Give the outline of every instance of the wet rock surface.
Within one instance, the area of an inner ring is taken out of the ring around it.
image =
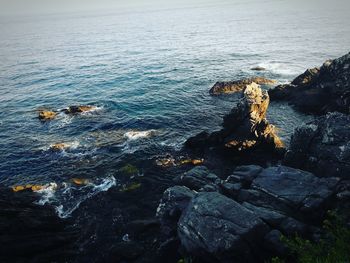
[[[70,220],[62,220],[58,218],[54,209],[48,206],[40,206],[33,203],[36,199],[35,194],[31,192],[15,193],[8,189],[1,188],[0,191],[0,252],[0,262],[48,262],[55,258],[56,262],[67,262],[68,259],[73,260],[76,256],[74,243],[78,238],[80,229],[72,227]]]
[[[261,85],[271,85],[276,84],[276,81],[261,77],[254,77],[252,78],[235,81],[217,82],[216,82],[214,86],[210,89],[209,93],[212,95],[229,94],[243,91],[248,86],[256,84]]]
[[[40,120],[45,121],[52,120],[56,117],[57,113],[52,111],[45,110],[41,110],[40,112],[39,110],[39,116],[38,116]]]
[[[328,60],[319,68],[309,69],[291,82],[291,84],[280,85],[273,89],[269,90],[269,94],[272,100],[284,100],[289,102],[301,111],[309,113],[324,114],[328,112],[337,111],[348,114],[350,113],[350,52],[342,57],[332,60]]]
[[[325,116],[319,117],[314,121],[297,128],[292,136],[290,146],[284,159],[284,164],[294,167],[306,170],[313,172],[319,176],[325,177],[336,176],[346,179],[350,179],[350,119],[349,115],[338,113],[330,113]]]
[[[186,147],[194,149],[201,149],[213,147],[218,149],[231,151],[232,152],[241,152],[253,150],[257,148],[263,149],[269,152],[284,148],[283,147],[283,143],[276,134],[274,126],[269,123],[266,118],[266,115],[269,103],[269,97],[266,91],[263,91],[257,84],[253,83],[245,88],[241,99],[236,106],[232,109],[230,113],[224,117],[222,130],[211,133],[203,132],[191,138],[186,141]]]
[[[202,171],[203,183],[189,185],[192,191],[185,187],[177,186],[166,191],[159,207],[158,211],[168,207],[180,207],[172,220],[164,220],[164,218],[169,219],[169,213],[160,213],[166,216],[160,221],[163,229],[171,228],[174,238],[178,237],[184,252],[196,258],[200,262],[262,262],[272,255],[285,255],[287,249],[280,240],[281,235],[293,236],[297,234],[310,238],[316,237],[320,230],[319,227],[328,209],[335,206],[336,195],[344,190],[344,186],[338,178],[319,178],[311,173],[285,166],[276,166],[265,168],[254,165],[237,167],[232,174],[224,180],[217,179],[209,170],[199,167],[193,168]],[[207,184],[205,173],[210,178],[209,182],[216,185],[215,190],[206,191],[202,186],[200,192],[194,191],[200,186]],[[184,175],[184,178],[193,175],[193,182],[200,173],[196,170]],[[181,181],[186,184],[189,180]],[[174,196],[178,198],[168,198]]]

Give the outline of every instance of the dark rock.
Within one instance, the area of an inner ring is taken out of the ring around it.
[[[346,200],[346,191],[349,191],[350,184],[337,178],[320,178],[308,172],[284,166],[277,166],[266,168],[254,165],[237,167],[227,179],[223,181],[219,180],[215,175],[211,175],[209,180],[204,177],[210,172],[205,168],[199,166],[189,172],[195,174],[190,177],[200,176],[194,185],[203,192],[198,193],[192,192],[186,188],[171,188],[166,191],[159,209],[165,211],[163,221],[168,227],[170,223],[173,234],[177,226],[178,236],[186,253],[195,257],[202,262],[261,262],[272,255],[284,255],[288,252],[280,240],[280,235],[293,236],[297,235],[310,239],[316,237],[319,233],[324,216],[328,210],[337,205],[333,200]],[[169,218],[174,206],[176,211],[175,217]],[[201,173],[204,178],[200,180]]]
[[[256,71],[264,71],[267,69],[265,68],[260,66],[256,66],[256,67],[251,68],[251,70]]]
[[[192,255],[196,255],[208,262],[218,261],[223,262],[255,262],[261,260],[255,244],[263,242],[264,237],[269,231],[269,227],[260,219],[255,214],[238,203],[218,193],[200,193],[194,197],[181,217],[178,226],[178,233],[182,246]]]
[[[65,113],[68,114],[74,114],[86,112],[92,111],[96,109],[96,106],[85,105],[82,105],[78,106],[70,106],[62,111]]]
[[[276,83],[276,81],[268,79],[261,77],[254,77],[252,78],[235,81],[220,82],[216,82],[214,86],[210,89],[209,93],[213,95],[226,94],[240,92],[242,91],[251,85],[255,86],[255,85],[259,84],[260,85],[272,85]]]
[[[263,170],[252,182],[252,188],[267,194],[278,200],[279,202],[284,203],[294,211],[299,213],[304,216],[319,218],[321,214],[321,211],[325,211],[324,207],[332,196],[339,181],[335,178],[319,178],[310,173],[284,166],[280,166],[278,167],[270,167]]]
[[[174,179],[177,184],[183,185],[189,188],[197,191],[206,186],[210,185],[214,186],[218,184],[219,184],[220,180],[216,175],[212,173],[204,166],[198,166],[185,173],[184,174],[179,176]]]
[[[123,260],[128,260],[128,261],[137,259],[139,257],[144,253],[144,248],[139,244],[133,241],[125,242],[123,242],[125,241],[114,244],[111,248],[109,257],[114,260],[112,261],[115,262],[119,262]]]
[[[325,116],[320,117],[314,121],[297,128],[292,136],[290,146],[284,159],[284,164],[294,167],[312,172],[319,176],[326,177],[338,176],[344,178],[350,179],[350,116],[339,113],[330,113]]]
[[[176,225],[180,217],[182,212],[187,206],[190,201],[195,194],[195,193],[186,187],[182,186],[176,186],[169,188],[165,191],[158,207],[156,216],[160,221],[163,233],[167,235],[172,235],[176,229]]]
[[[300,86],[303,85],[308,85],[315,82],[316,81],[318,76],[319,76],[320,70],[319,68],[313,68],[311,69],[307,69],[304,73],[300,75],[291,82],[292,85]]]
[[[132,233],[141,233],[146,231],[152,229],[159,227],[160,223],[158,219],[154,218],[150,218],[152,219],[136,220],[132,221],[127,224],[126,228]]]
[[[248,165],[244,166],[240,166],[235,169],[233,175],[229,176],[226,180],[226,182],[237,180],[246,188],[250,187],[250,186],[252,182],[258,175],[263,169],[263,168],[257,165]]]
[[[282,233],[279,231],[275,229],[274,229],[265,235],[264,240],[264,247],[269,250],[281,257],[281,256],[285,256],[288,252],[288,249],[285,244],[281,241]]]
[[[190,148],[205,148],[212,147],[231,152],[241,152],[253,150],[258,148],[266,150],[268,152],[277,152],[281,149],[283,149],[283,144],[276,134],[274,126],[268,123],[266,119],[266,114],[269,103],[269,97],[266,91],[263,91],[257,84],[251,84],[246,87],[242,96],[236,107],[232,109],[231,113],[224,117],[223,125],[223,129],[219,131],[210,134],[203,132],[194,137],[190,138],[185,145]]]
[[[303,112],[320,114],[324,114],[328,112],[337,111],[348,114],[350,113],[350,52],[342,57],[334,60],[327,61],[319,68],[310,69],[292,81],[291,85],[280,85],[273,89],[269,90],[269,94],[272,100],[286,100]]]
[[[75,257],[74,249],[76,248],[74,244],[79,235],[80,229],[69,226],[72,222],[58,218],[53,208],[47,205],[43,206],[37,205],[33,203],[37,198],[36,194],[30,191],[19,192],[15,193],[8,189],[0,188],[0,260],[2,262],[49,262],[53,259],[60,259],[60,262],[65,262]]]

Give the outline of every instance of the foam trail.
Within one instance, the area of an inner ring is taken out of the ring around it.
[[[125,133],[124,136],[125,137],[129,140],[136,140],[144,138],[147,138],[152,136],[157,132],[154,130],[149,130],[145,131],[130,131]]]

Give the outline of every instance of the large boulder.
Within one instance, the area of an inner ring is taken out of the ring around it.
[[[252,78],[244,79],[236,81],[232,81],[216,82],[209,92],[212,95],[229,94],[243,91],[247,86],[252,85],[258,84],[261,85],[272,85],[276,84],[276,81],[261,77],[254,77]]]
[[[217,185],[220,183],[220,179],[215,174],[210,172],[205,166],[198,166],[183,174],[178,176],[173,180],[177,183],[177,184],[185,186],[193,190],[197,191],[210,188],[216,190]]]
[[[167,189],[164,193],[159,205],[158,206],[156,216],[159,220],[162,228],[162,232],[168,236],[173,235],[176,230],[176,225],[183,211],[187,206],[190,201],[195,194],[191,190],[186,187],[182,186],[175,186]]]
[[[178,224],[178,233],[182,246],[192,255],[196,255],[206,260],[206,262],[213,262],[217,261],[224,262],[255,262],[259,259],[255,250],[255,245],[262,242],[264,237],[269,231],[269,227],[255,214],[248,209],[233,200],[226,197],[218,193],[213,192],[211,193],[199,193],[196,197],[192,199],[187,208],[182,215]]]
[[[300,110],[304,112],[311,113],[322,114],[333,111],[337,111],[348,114],[350,113],[350,53],[349,53],[340,58],[326,61],[320,68],[309,69],[295,79],[289,84],[280,85],[273,89],[269,90],[269,94],[272,100],[285,100],[296,106]]]
[[[325,177],[338,176],[344,178],[350,179],[350,116],[339,113],[330,113],[325,116],[321,116],[314,121],[297,128],[292,136],[290,146],[284,159],[286,165],[310,171],[319,176]]]
[[[203,185],[217,185],[208,191],[204,187],[200,188],[200,192],[192,191],[185,187],[172,187],[165,191],[158,213],[163,223],[168,226],[171,218],[172,234],[177,233],[185,252],[203,262],[262,262],[272,255],[286,255],[287,250],[283,243],[280,239],[281,235],[292,236],[298,235],[311,239],[317,238],[320,226],[328,209],[335,208],[346,200],[350,184],[335,178],[320,178],[308,172],[285,166],[276,166],[265,168],[256,165],[238,166],[226,180],[220,180],[206,169],[198,167],[183,176],[191,176],[195,179],[179,181],[186,183],[191,182],[197,189]],[[199,175],[204,175],[203,180],[198,179]],[[169,211],[176,211],[176,213],[168,213]],[[207,179],[206,174],[211,174]],[[176,216],[168,217],[172,214]]]
[[[262,148],[265,150],[274,150],[283,148],[283,143],[276,134],[274,126],[268,123],[266,116],[269,103],[269,97],[266,91],[262,90],[257,84],[253,83],[253,84],[246,86],[241,99],[228,115],[224,116],[223,126],[222,130],[211,133],[203,132],[187,140],[185,145],[190,148],[204,148],[213,147],[238,152],[240,152],[257,148]]]

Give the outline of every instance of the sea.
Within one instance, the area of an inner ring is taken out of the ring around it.
[[[108,10],[96,12],[77,12],[41,16],[1,17],[0,25],[0,186],[7,187],[29,184],[43,186],[37,193],[37,203],[53,205],[59,217],[68,218],[79,212],[82,203],[86,206],[101,193],[113,188],[131,195],[136,191],[140,199],[153,193],[147,190],[166,187],[177,173],[160,166],[158,160],[164,158],[187,158],[181,155],[185,140],[202,131],[219,130],[223,118],[237,103],[239,95],[210,96],[208,91],[217,81],[234,80],[256,76],[260,76],[276,80],[279,84],[288,83],[308,68],[319,66],[327,59],[336,58],[349,52],[350,42],[350,30],[348,12],[335,3],[326,9],[320,6],[289,1],[272,0],[268,1],[215,1],[179,6],[126,10]],[[267,119],[278,128],[278,133],[287,146],[296,127],[315,118],[295,111],[288,103],[270,102]],[[43,122],[38,119],[38,110],[43,109],[59,111],[72,105],[93,105],[94,109],[83,114],[69,115],[60,112],[54,120]],[[154,211],[160,196],[155,196],[151,204],[142,208]],[[62,151],[54,151],[51,146],[57,143],[64,143],[67,147]],[[124,207],[135,205],[135,198],[124,198]],[[265,71],[251,71],[256,66],[265,67]]]

